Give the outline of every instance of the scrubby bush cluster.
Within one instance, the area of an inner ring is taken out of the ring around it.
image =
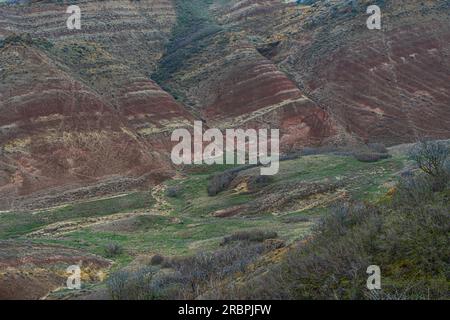
[[[180,196],[181,192],[181,188],[178,186],[174,186],[176,187],[169,187],[166,191],[166,196],[172,198],[176,198]]]
[[[381,160],[390,158],[391,156],[389,153],[389,151],[384,144],[380,143],[370,143],[366,145],[353,152],[353,157],[357,160],[363,162],[376,162]]]
[[[273,231],[267,231],[255,229],[255,230],[238,231],[229,236],[224,237],[222,244],[227,244],[238,241],[261,242],[262,242],[268,239],[274,239],[278,237],[277,233]]]
[[[301,242],[287,254],[281,263],[270,266],[269,271],[262,275],[255,275],[243,285],[230,284],[210,292],[209,298],[240,299],[430,299],[449,299],[450,285],[450,221],[450,191],[447,174],[441,169],[446,161],[435,154],[447,154],[441,147],[419,144],[412,152],[421,155],[421,159],[439,164],[439,169],[429,170],[429,165],[417,173],[402,177],[395,192],[375,205],[360,203],[344,203],[332,209],[316,227],[311,237],[306,241]],[[382,290],[369,291],[366,286],[367,277],[366,270],[369,265],[378,265],[381,269]],[[440,172],[447,180],[442,189],[438,190],[433,188],[435,177],[434,172]],[[443,160],[436,162],[437,157]]]
[[[236,172],[228,170],[221,173],[216,174],[212,176],[208,183],[207,190],[209,196],[214,196],[228,188],[228,187],[236,175]]]
[[[443,197],[416,205],[413,210],[407,202],[404,206],[383,206],[349,205],[335,209],[317,229],[312,242],[291,251],[288,257],[279,268],[283,276],[283,282],[287,286],[278,290],[287,290],[289,298],[300,299],[364,299],[373,297],[366,287],[366,270],[369,265],[379,265],[382,271],[382,289],[377,298],[398,297],[416,299],[437,299],[448,298],[450,269],[449,237],[450,227],[450,207],[447,199]]]
[[[111,243],[107,243],[104,248],[105,254],[108,257],[114,257],[120,255],[123,251],[122,247],[117,243],[113,242],[109,242]]]
[[[226,278],[246,271],[248,266],[263,254],[275,248],[270,244],[243,241],[233,242],[233,244],[211,252],[200,252],[193,256],[158,259],[157,264],[152,258],[150,267],[144,267],[133,271],[121,270],[112,274],[107,283],[112,299],[126,300],[131,299],[135,300],[158,299],[194,299],[218,285]]]
[[[150,261],[150,264],[154,266],[157,265],[162,265],[165,260],[164,256],[160,255],[161,254],[157,254],[153,256],[152,257]]]
[[[409,158],[417,163],[417,165],[422,172],[429,176],[434,191],[439,191],[445,188],[450,178],[450,147],[445,142],[439,141],[422,141],[411,148],[409,152]]]
[[[370,205],[358,203],[344,204],[335,208],[318,224],[309,240],[300,243],[288,252],[282,262],[268,267],[268,271],[261,275],[255,273],[244,285],[231,282],[226,286],[218,287],[209,291],[208,298],[233,299],[448,299],[450,290],[450,250],[450,205],[448,189],[446,193],[434,193],[430,200],[417,204],[413,208],[408,202],[401,206],[390,203],[381,205]],[[368,291],[366,284],[368,275],[366,271],[369,265],[380,265],[382,290]]]
[[[121,270],[114,273],[108,279],[107,283],[110,293],[112,299],[119,300],[143,300],[155,298],[160,298],[153,293],[158,292],[154,288],[152,281],[157,271],[157,269],[149,267],[145,267],[135,271]]]
[[[354,153],[354,156],[358,161],[363,162],[376,162],[381,160],[386,159],[390,157],[390,155],[386,153],[368,152],[358,152]]]
[[[275,247],[272,239],[277,237],[276,233],[258,230],[238,232],[223,239],[222,248],[213,252],[201,252],[193,256],[167,259],[156,269],[152,268],[128,273],[119,272],[111,277],[109,284],[112,297],[118,299],[136,298],[141,299],[167,298],[178,299],[210,298],[221,299],[449,299],[450,283],[450,189],[447,166],[449,153],[440,145],[420,144],[411,150],[411,158],[415,160],[420,170],[401,177],[397,187],[375,204],[354,202],[342,203],[331,209],[316,226],[311,235],[296,244],[282,250],[285,254],[276,253],[276,260],[259,259],[263,255],[267,256]],[[381,290],[371,291],[367,289],[367,267],[375,264],[381,268]],[[439,188],[434,187],[438,178],[442,182]]]
[[[207,190],[209,196],[214,196],[223,191],[227,189],[232,185],[233,181],[237,176],[239,172],[250,168],[250,166],[245,167],[240,167],[229,170],[213,175],[210,179],[208,183]],[[248,177],[248,185],[249,189],[254,190],[259,189],[269,184],[273,181],[273,177],[261,175],[259,174],[254,174]]]
[[[354,152],[353,153],[354,158],[361,162],[376,162],[381,160],[386,159],[391,157],[385,145],[381,143],[370,143],[365,146]]]
[[[388,153],[388,149],[386,147],[383,143],[369,143],[367,146],[369,149],[377,153],[383,154],[387,154]]]

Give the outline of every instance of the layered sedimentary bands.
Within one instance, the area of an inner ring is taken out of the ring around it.
[[[0,119],[2,152],[1,191],[3,208],[19,205],[31,194],[48,190],[57,197],[62,192],[92,184],[92,197],[122,191],[130,186],[134,188],[169,177],[173,171],[168,156],[170,131],[177,126],[187,126],[193,119],[186,110],[147,76],[153,69],[160,55],[174,18],[174,13],[169,1],[147,1],[136,4],[125,1],[79,3],[83,8],[83,32],[71,33],[66,26],[65,5],[50,3],[38,3],[22,6],[8,6],[2,8],[1,34],[6,37],[1,49],[1,115]],[[104,181],[112,181],[109,187],[97,188],[97,184]],[[129,177],[136,179],[136,183],[130,183]]]
[[[450,66],[450,25],[448,21],[450,6],[448,1],[365,1],[311,1],[314,5],[305,7],[296,5],[281,6],[273,5],[278,1],[230,1],[230,5],[217,9],[216,13],[222,24],[234,26],[253,40],[261,53],[287,74],[304,94],[328,111],[338,123],[345,127],[346,131],[364,140],[396,143],[428,136],[439,137],[448,137],[450,131],[449,84]],[[366,27],[367,7],[373,4],[379,5],[382,13],[382,30],[370,30]]]
[[[93,195],[118,192],[169,177],[175,171],[168,159],[172,128],[189,126],[194,119],[203,119],[210,127],[281,128],[282,150],[287,151],[310,145],[380,141],[390,144],[410,141],[423,137],[450,138],[450,51],[449,1],[315,1],[311,6],[272,0],[225,1],[205,0],[167,0],[111,1],[76,1],[82,11],[82,30],[69,30],[66,26],[66,4],[54,1],[39,1],[17,5],[0,5],[0,98],[0,209],[18,206],[32,195],[57,194],[93,185]],[[383,11],[382,30],[369,30],[366,26],[368,4],[378,4]]]

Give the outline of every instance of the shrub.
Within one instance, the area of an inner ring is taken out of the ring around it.
[[[262,254],[275,248],[259,243],[240,243],[235,245],[226,247],[212,252],[200,252],[192,256],[184,257],[176,257],[163,260],[162,264],[166,264],[172,270],[163,270],[155,266],[142,268],[135,271],[121,270],[112,274],[106,283],[113,299],[125,300],[132,299],[136,300],[147,299],[193,299],[217,286],[226,278],[239,272],[244,272],[249,264],[253,262]]]
[[[368,146],[369,149],[377,153],[388,153],[388,149],[386,147],[383,143],[369,143]]]
[[[424,141],[415,145],[409,152],[409,158],[417,163],[420,170],[431,177],[432,187],[434,191],[440,191],[444,189],[450,180],[450,162],[449,157],[450,153],[450,149],[444,142],[436,141]]]
[[[289,223],[287,224],[295,223],[308,222],[311,220],[307,217],[301,216],[293,216],[291,217],[287,217],[282,220],[285,223]]]
[[[235,177],[237,175],[233,172],[227,171],[224,171],[224,172],[213,175],[211,179],[209,180],[207,188],[208,194],[210,196],[214,196],[223,191],[227,188]]]
[[[233,180],[239,172],[253,168],[259,166],[254,164],[247,164],[249,165],[244,165],[237,167],[232,168],[219,173],[214,174],[210,179],[208,183],[207,191],[209,196],[214,196],[223,191],[227,189]]]
[[[114,257],[120,255],[123,251],[121,246],[117,243],[109,242],[111,243],[106,244],[105,249],[104,247],[105,255],[108,257]]]
[[[409,154],[409,158],[417,163],[418,167],[425,173],[434,177],[437,177],[446,174],[446,162],[450,154],[450,149],[444,142],[434,141],[422,141],[410,149]]]
[[[273,182],[273,178],[272,176],[268,176],[257,174],[259,175],[252,176],[249,180],[249,186],[253,189],[257,189],[265,186]]]
[[[432,197],[419,202],[412,209],[409,202],[401,200],[397,205],[370,205],[349,203],[335,207],[331,211],[314,230],[313,235],[290,250],[280,264],[269,267],[263,275],[245,277],[250,280],[239,286],[231,285],[219,287],[207,298],[236,299],[447,299],[450,286],[448,279],[450,275],[450,254],[449,250],[450,210],[448,199]],[[382,268],[383,289],[375,294],[367,290],[366,284],[367,278],[366,270],[369,265],[377,265]]]
[[[233,246],[228,246],[213,252],[200,252],[193,256],[175,260],[173,262],[173,267],[179,274],[184,282],[186,291],[185,296],[191,298],[197,297],[201,293],[218,284],[225,278],[238,272],[244,272],[249,264],[255,261],[260,255],[269,249],[262,244],[253,244],[249,245],[240,243]]]
[[[154,266],[157,265],[161,265],[164,261],[165,260],[163,256],[158,254],[153,255],[150,261],[150,264]]]
[[[261,242],[268,239],[274,239],[278,237],[278,236],[276,232],[259,230],[247,230],[245,231],[239,231],[229,236],[224,237],[222,243],[223,245],[226,244],[237,241]]]
[[[394,199],[394,204],[404,206],[412,206],[419,205],[423,202],[429,200],[433,197],[433,192],[432,179],[426,176],[422,175],[415,176],[413,175],[409,175],[401,178],[401,179],[397,185],[397,188]]]
[[[166,196],[168,197],[175,198],[179,197],[181,189],[179,188],[181,187],[171,187],[166,190]]]
[[[117,300],[142,300],[155,299],[160,297],[159,292],[152,284],[152,280],[158,270],[152,267],[140,268],[136,271],[120,270],[112,274],[107,281],[107,285],[112,299]]]
[[[363,162],[376,162],[381,160],[386,159],[390,157],[390,155],[385,153],[367,152],[358,152],[354,153],[354,156],[358,161]]]

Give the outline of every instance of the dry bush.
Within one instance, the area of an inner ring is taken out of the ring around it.
[[[289,223],[287,224],[294,223],[309,222],[310,220],[310,218],[302,216],[294,216],[292,217],[287,217],[282,220],[285,223]]]
[[[394,199],[394,204],[401,206],[409,206],[413,207],[427,201],[431,200],[434,196],[432,179],[424,175],[412,175],[406,175],[401,179],[397,185],[396,190],[396,195]]]
[[[127,271],[123,270],[113,273],[107,282],[112,298],[121,300],[136,299],[193,299],[219,285],[222,280],[237,273],[245,272],[248,265],[252,263],[261,255],[274,248],[261,243],[251,244],[240,243],[236,245],[226,247],[212,252],[200,252],[192,256],[164,259],[163,265],[166,262],[171,269],[158,268],[154,266],[140,269],[136,271]]]
[[[224,172],[213,175],[211,179],[210,179],[208,183],[207,190],[209,196],[214,196],[223,191],[226,190],[234,178],[235,178],[236,174],[235,172],[225,171]]]
[[[432,186],[433,191],[440,191],[446,188],[450,180],[450,149],[444,142],[438,141],[422,141],[414,146],[409,152],[409,158],[415,162],[421,171],[429,176]]]
[[[375,162],[392,157],[388,154],[384,153],[368,152],[360,151],[359,152],[355,152],[354,155],[355,159],[356,159],[361,162]]]
[[[153,289],[152,280],[157,272],[157,269],[150,267],[142,268],[136,271],[121,270],[114,273],[108,278],[107,283],[111,298],[115,300],[146,300],[155,298],[159,298],[158,291]]]
[[[268,239],[274,239],[278,237],[278,233],[271,231],[267,231],[255,229],[256,230],[250,230],[240,231],[236,232],[229,236],[224,237],[222,241],[222,245],[223,245],[238,241],[258,242],[262,242]]]
[[[426,197],[412,206],[404,196],[397,193],[393,197],[401,197],[392,203],[380,205],[369,205],[357,203],[343,204],[332,209],[315,228],[312,237],[292,248],[281,262],[267,267],[264,273],[246,274],[244,283],[228,283],[210,290],[206,298],[213,299],[396,299],[448,299],[450,270],[449,234],[450,230],[450,205],[447,191],[437,193],[432,197]],[[367,277],[366,270],[369,265],[379,265],[382,271],[382,290],[375,293],[369,291],[366,286]]]
[[[422,141],[415,145],[409,152],[409,158],[417,163],[418,167],[425,173],[434,177],[437,177],[446,174],[446,162],[450,155],[450,149],[444,142],[436,141]]]
[[[117,243],[112,242],[105,244],[104,251],[106,256],[111,258],[119,255],[123,252],[123,248]]]
[[[150,261],[150,263],[152,266],[164,264],[163,263],[165,259],[164,256],[158,254],[154,254],[156,255],[153,255]]]
[[[175,198],[179,197],[181,192],[181,188],[179,187],[169,187],[166,191],[166,196],[168,197]]]
[[[367,146],[368,148],[376,153],[388,153],[388,149],[386,147],[383,143],[369,143]]]

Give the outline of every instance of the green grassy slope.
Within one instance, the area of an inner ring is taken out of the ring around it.
[[[249,215],[241,215],[225,218],[218,218],[211,215],[214,211],[259,200],[257,194],[244,192],[234,189],[223,191],[213,198],[207,195],[207,185],[212,173],[223,171],[227,166],[202,167],[180,179],[166,182],[165,188],[177,187],[179,191],[176,197],[167,197],[164,188],[152,195],[163,200],[167,205],[163,208],[155,208],[155,201],[150,193],[132,193],[122,197],[77,203],[50,210],[32,213],[0,213],[0,238],[24,238],[26,234],[57,222],[80,221],[87,218],[107,216],[112,214],[137,210],[144,214],[125,221],[127,228],[120,227],[100,229],[89,226],[82,226],[71,231],[53,236],[43,236],[32,239],[37,243],[56,243],[85,250],[96,254],[105,255],[104,247],[111,242],[117,243],[124,249],[122,254],[112,258],[121,264],[131,261],[138,254],[188,255],[199,250],[217,249],[223,237],[239,230],[254,229],[264,229],[278,232],[279,236],[288,243],[303,237],[309,232],[316,219],[322,215],[329,203],[320,199],[315,205],[297,210],[290,209],[282,214],[274,215],[269,212]],[[282,162],[279,173],[270,184],[275,190],[289,182],[322,183],[332,181],[343,181],[343,189],[353,198],[363,200],[377,199],[387,191],[390,183],[396,179],[395,175],[403,166],[403,158],[395,157],[374,163],[361,163],[351,157],[325,154],[304,157]]]

